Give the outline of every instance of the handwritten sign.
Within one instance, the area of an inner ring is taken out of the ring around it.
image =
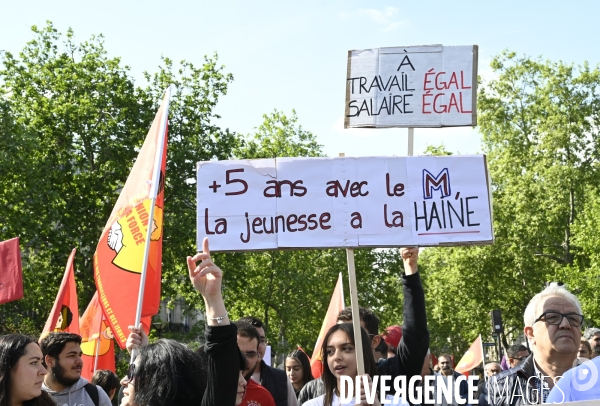
[[[476,104],[477,82],[477,66],[478,46],[450,46],[432,45],[428,46],[394,47],[349,51],[346,89],[345,128],[364,127],[422,127],[475,126],[477,122]]]
[[[294,248],[427,246],[493,243],[490,195],[485,155],[467,156],[427,157],[304,158],[286,158],[251,160],[199,162],[197,169],[197,235],[199,246],[203,238],[209,236],[212,251],[237,251]]]

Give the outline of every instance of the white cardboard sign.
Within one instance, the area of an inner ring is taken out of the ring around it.
[[[476,102],[478,50],[478,46],[453,46],[432,45],[428,46],[393,47],[348,51],[345,114],[344,128],[369,127],[377,128],[396,127],[422,127],[475,126],[477,122]]]
[[[199,162],[197,168],[197,235],[199,248],[203,237],[209,237],[212,251],[241,251],[286,248],[374,247],[453,245],[493,243],[491,204],[485,155],[432,157],[296,158]]]

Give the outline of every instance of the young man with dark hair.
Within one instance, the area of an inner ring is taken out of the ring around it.
[[[109,370],[96,370],[92,378],[91,383],[101,387],[109,397],[112,402],[112,398],[113,399],[117,389],[121,387],[120,380],[117,375],[113,372]]]
[[[297,399],[292,385],[284,371],[271,367],[264,362],[264,358],[266,349],[266,338],[264,326],[261,320],[253,316],[247,316],[240,319],[239,322],[249,323],[255,328],[259,335],[259,343],[258,347],[259,361],[256,365],[256,368],[252,377],[253,380],[266,388],[271,394],[275,402],[276,406],[297,406]]]
[[[101,387],[89,384],[87,380],[81,377],[82,366],[83,366],[81,345],[81,337],[76,334],[60,332],[61,333],[51,333],[43,339],[40,344],[43,356],[43,363],[49,372],[44,378],[42,389],[48,393],[58,405],[79,406],[111,406],[112,404],[108,396]]]
[[[256,328],[252,325],[243,321],[237,321],[237,340],[240,351],[245,355],[248,365],[248,369],[243,371],[243,375],[247,382],[246,393],[240,406],[275,406],[275,402],[272,395],[268,390],[251,379],[252,375],[257,367],[260,359],[259,354],[259,343],[260,337]]]

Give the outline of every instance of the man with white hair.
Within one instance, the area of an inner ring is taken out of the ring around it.
[[[581,338],[581,329],[583,318],[581,306],[577,298],[562,286],[551,284],[531,299],[525,311],[524,318],[525,327],[524,332],[533,353],[519,365],[489,379],[479,399],[480,404],[487,404],[495,406],[516,406],[546,403],[549,392],[564,373],[570,369],[577,355]]]

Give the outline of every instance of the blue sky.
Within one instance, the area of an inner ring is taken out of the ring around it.
[[[217,111],[222,117],[218,124],[237,132],[248,133],[262,122],[262,114],[278,109],[289,115],[295,107],[302,127],[316,134],[327,155],[336,157],[340,151],[349,156],[382,155],[406,155],[407,129],[365,130],[343,130],[343,120],[347,50],[379,47],[439,44],[448,45],[479,45],[479,74],[491,78],[490,59],[506,48],[521,54],[580,64],[587,60],[594,66],[600,62],[598,26],[600,3],[593,1],[509,1],[498,2],[464,1],[296,1],[147,1],[32,1],[3,3],[0,19],[0,50],[18,52],[31,37],[30,26],[51,20],[61,32],[73,27],[77,40],[85,40],[93,34],[103,33],[109,56],[119,56],[131,69],[131,74],[142,84],[143,70],[154,72],[163,54],[177,61],[184,59],[200,65],[205,55],[219,54],[219,60],[235,78],[227,94],[219,103]],[[415,154],[422,152],[427,145],[444,143],[449,150],[462,153],[480,152],[480,137],[476,129],[464,128],[415,129]]]

